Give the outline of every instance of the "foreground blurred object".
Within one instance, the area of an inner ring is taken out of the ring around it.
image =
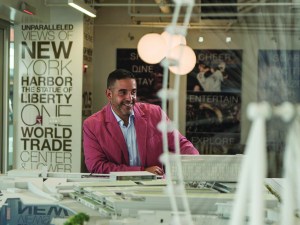
[[[245,153],[245,157],[242,166],[233,209],[231,217],[231,225],[241,225],[245,220],[246,216],[249,216],[250,220],[250,225],[255,225],[264,224],[265,215],[265,209],[264,188],[263,188],[267,170],[266,149],[266,131],[265,133],[266,120],[270,118],[271,114],[271,108],[269,104],[265,102],[257,104],[253,103],[248,106],[248,117],[252,122],[252,126],[248,138]],[[250,212],[247,214],[247,206],[250,206]],[[252,162],[256,162],[254,168]],[[248,205],[249,201],[252,203]]]
[[[281,213],[281,225],[289,224],[294,225],[298,224],[296,217],[299,218],[300,200],[300,144],[299,136],[300,132],[300,105],[294,106],[290,104],[286,107],[290,107],[282,114],[282,118],[286,122],[290,124],[287,136],[284,157],[284,178],[282,198]]]
[[[275,221],[284,224],[294,225],[299,223],[299,215],[297,215],[300,204],[300,194],[299,190],[300,186],[299,178],[300,170],[300,154],[299,150],[300,144],[299,140],[300,128],[300,113],[299,106],[288,102],[284,102],[278,106],[271,107],[270,103],[263,102],[261,103],[251,103],[248,107],[248,117],[252,121],[252,125],[247,142],[247,146],[238,185],[231,217],[230,225],[238,225],[245,224],[245,220],[249,220],[251,225],[264,224],[267,222],[265,216],[266,210],[263,186],[265,182],[271,193],[273,193],[282,203],[278,211],[278,215]],[[278,117],[283,121],[289,125],[285,146],[284,165],[284,179],[278,183],[265,180],[267,164],[266,155],[267,150],[266,145],[266,121],[272,117]],[[248,214],[247,207],[251,208]]]

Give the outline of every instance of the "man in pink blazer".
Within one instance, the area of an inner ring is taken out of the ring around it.
[[[92,115],[83,122],[83,138],[85,162],[88,170],[93,173],[108,173],[112,171],[148,171],[160,175],[164,173],[162,165],[158,157],[163,153],[162,134],[156,127],[161,120],[163,112],[159,106],[146,103],[136,103],[136,82],[132,73],[126,70],[119,69],[112,72],[108,77],[106,95],[109,102],[103,109]],[[169,151],[175,152],[174,137],[174,132],[178,132],[179,136],[181,154],[199,154],[198,150],[182,135],[177,130],[168,133],[168,143]]]

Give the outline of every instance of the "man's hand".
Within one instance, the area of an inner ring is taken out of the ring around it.
[[[157,175],[163,175],[164,173],[163,169],[157,166],[151,166],[153,167],[149,167],[144,170],[147,171]]]

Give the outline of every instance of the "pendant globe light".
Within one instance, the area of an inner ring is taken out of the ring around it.
[[[162,36],[160,34],[156,33],[151,33],[144,35],[139,41],[137,47],[138,54],[143,61],[150,64],[154,64],[158,63],[165,57],[166,53],[166,43]]]
[[[169,59],[172,61],[176,62],[175,63],[174,65],[169,66],[169,70],[173,73],[179,75],[185,75],[192,71],[195,66],[196,62],[196,56],[194,51],[188,46],[184,45],[180,45],[171,49],[167,57]]]
[[[165,39],[167,48],[171,49],[179,45],[186,45],[186,40],[185,36],[178,34],[170,34],[169,32],[165,31],[160,35]]]

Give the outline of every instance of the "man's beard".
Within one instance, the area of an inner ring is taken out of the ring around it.
[[[120,112],[124,115],[130,115],[133,109],[135,102],[135,101],[123,101],[117,106]]]

